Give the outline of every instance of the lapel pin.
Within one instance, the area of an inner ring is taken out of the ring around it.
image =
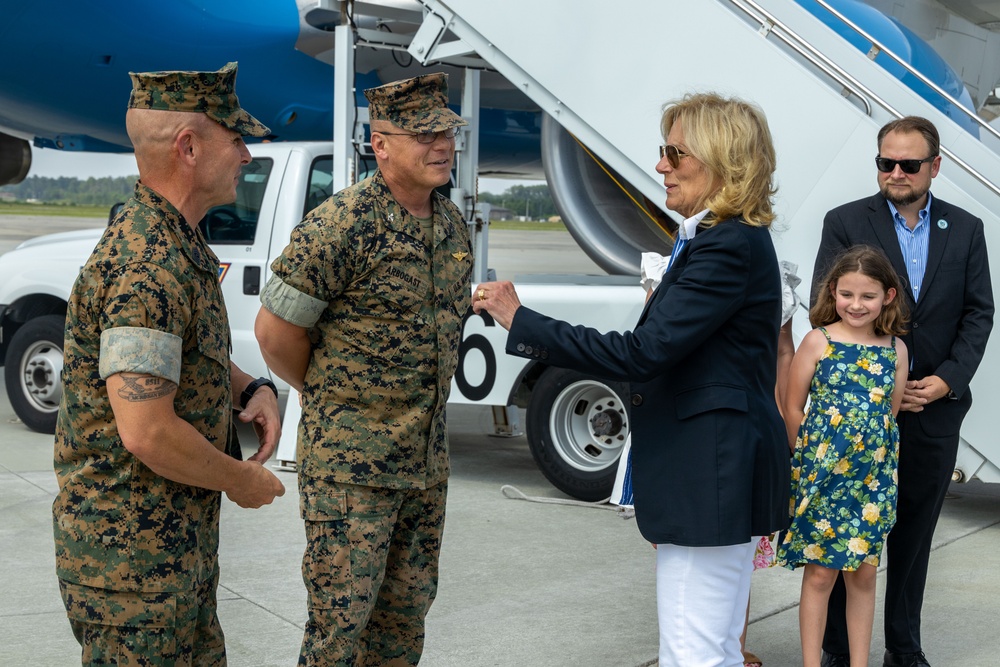
[[[459,251],[461,252],[456,252],[451,254],[456,260],[460,261],[464,260],[464,259],[469,253]]]
[[[948,223],[947,221],[943,219],[938,219],[937,224],[938,228],[943,230],[947,228],[948,227]]]

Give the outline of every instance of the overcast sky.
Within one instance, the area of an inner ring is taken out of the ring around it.
[[[92,176],[96,178],[109,176],[113,177],[132,176],[137,175],[138,171],[132,154],[91,153],[39,148],[32,146],[32,163],[29,176],[59,177],[63,176],[84,179]],[[545,181],[529,181],[483,178],[480,181],[480,191],[500,194],[514,185],[537,185]]]
[[[32,164],[28,176],[59,177],[63,176],[84,179],[92,176],[96,178],[110,176],[115,177],[136,175],[138,171],[132,153],[122,154],[92,153],[39,148],[32,146]]]

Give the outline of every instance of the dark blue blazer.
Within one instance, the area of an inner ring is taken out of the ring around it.
[[[933,402],[917,413],[904,413],[920,422],[925,432],[932,436],[943,437],[957,434],[973,400],[968,386],[982,359],[993,324],[994,304],[983,222],[962,209],[934,197],[930,207],[928,254],[919,300],[914,300],[891,212],[884,196],[880,194],[838,206],[827,213],[814,269],[813,304],[818,286],[838,255],[852,245],[865,244],[880,248],[885,252],[900,278],[910,314],[909,333],[902,338],[907,346],[911,363],[909,380],[937,375],[948,383],[955,396]]]
[[[781,307],[779,270],[769,231],[731,219],[699,231],[680,253],[649,300],[633,332],[606,333],[548,318],[523,306],[516,311],[507,341],[507,353],[524,356],[526,347],[547,354],[547,362],[609,380],[630,382],[635,506],[638,527],[647,541],[697,547],[739,544],[787,526],[789,511],[789,456],[784,426],[775,403],[776,353]]]

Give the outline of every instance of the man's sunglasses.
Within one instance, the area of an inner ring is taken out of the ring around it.
[[[678,169],[680,158],[690,156],[690,154],[679,149],[675,145],[659,145],[659,154],[661,161],[665,156],[673,169]]]
[[[876,156],[875,161],[878,171],[885,173],[889,173],[893,171],[897,165],[900,167],[901,171],[907,174],[915,174],[920,171],[922,164],[933,161],[937,156],[933,155],[923,159],[913,159],[895,160],[879,156]]]
[[[451,139],[456,136],[456,128],[452,127],[441,131],[429,131],[417,133],[403,133],[376,131],[380,134],[398,136],[406,136],[414,138],[419,144],[430,144],[435,142],[440,134],[446,138]]]

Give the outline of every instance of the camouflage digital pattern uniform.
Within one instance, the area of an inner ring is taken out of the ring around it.
[[[230,62],[218,71],[212,72],[167,71],[132,74],[133,89],[127,107],[182,112],[203,113],[223,126],[246,136],[264,137],[270,134],[270,129],[240,107],[235,90],[235,82],[238,68],[236,62]]]
[[[76,281],[68,305],[65,342],[64,389],[56,426],[55,468],[60,488],[53,505],[57,572],[71,624],[84,649],[84,664],[175,665],[225,665],[224,639],[215,614],[220,493],[167,480],[151,471],[122,445],[107,394],[106,376],[122,371],[156,375],[178,383],[173,409],[221,451],[226,447],[232,408],[228,321],[218,280],[218,260],[199,231],[193,228],[169,202],[138,182],[133,197],[108,227]],[[108,648],[100,636],[103,631],[119,650],[136,650],[135,663],[103,654]]]
[[[449,465],[445,413],[465,313],[469,303],[472,257],[467,228],[456,206],[439,194],[433,194],[433,222],[425,226],[395,201],[380,173],[372,177],[335,195],[311,212],[292,234],[290,244],[272,265],[274,275],[260,296],[264,307],[279,317],[309,329],[313,350],[305,377],[302,415],[298,431],[300,503],[308,537],[302,572],[309,595],[309,612],[300,665],[415,664],[423,647],[423,617],[434,598]]]

